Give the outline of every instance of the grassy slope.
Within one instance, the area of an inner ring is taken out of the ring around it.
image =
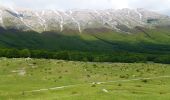
[[[107,81],[126,80],[135,78],[150,77],[165,76],[170,75],[170,65],[159,64],[129,63],[94,63],[82,62],[62,61],[56,60],[34,59],[30,60],[24,59],[11,59],[1,58],[0,61],[0,93],[0,99],[3,100],[63,100],[169,100],[170,98],[169,93],[170,95],[170,82],[169,78],[163,78],[148,80],[143,80],[124,82],[119,82],[99,84],[93,85],[87,83],[91,82]],[[76,84],[81,84],[79,85],[65,88],[61,89],[37,92],[22,92],[24,91],[28,91],[59,86],[73,85]],[[103,89],[108,90],[108,93],[104,92]],[[21,72],[27,72],[24,74]]]
[[[95,39],[95,41],[87,41],[80,38],[79,35],[72,35],[58,34],[54,33],[42,34],[31,32],[24,33],[22,32],[5,32],[0,34],[0,46],[3,47],[23,48],[38,49],[55,50],[95,50],[99,49],[104,50],[101,48],[105,48],[105,50],[109,49],[110,50],[112,49],[111,45],[108,44],[101,41],[96,40],[94,37],[88,36],[91,40],[91,38]]]
[[[161,51],[167,52],[165,51],[170,51],[170,30],[167,28],[156,28],[158,29],[150,30],[148,29],[143,32],[138,31],[137,33],[133,34],[120,33],[112,32],[92,33],[88,34],[84,33],[81,34],[77,33],[65,34],[61,33],[55,34],[57,33],[51,33],[47,32],[47,33],[40,34],[33,32],[27,32],[1,31],[0,38],[0,47],[4,47],[23,48],[39,49],[56,50],[69,50],[90,51],[115,51],[113,50],[137,51],[141,52],[142,51]]]
[[[157,28],[159,29],[155,29],[149,30],[151,29],[145,29],[144,32],[140,32],[140,31],[134,34],[118,33],[112,33],[114,32],[108,33],[100,33],[94,34],[92,35],[100,40],[102,40],[107,43],[111,44],[117,48],[126,50],[135,51],[152,51],[170,51],[170,30],[166,28]]]

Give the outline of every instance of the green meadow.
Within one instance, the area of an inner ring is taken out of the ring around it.
[[[159,64],[150,62],[146,63],[104,63],[90,62],[68,61],[60,60],[44,59],[16,58],[11,59],[5,58],[0,58],[0,100],[170,100],[170,64]]]

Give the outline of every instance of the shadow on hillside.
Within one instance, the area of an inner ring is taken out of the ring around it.
[[[146,52],[151,53],[155,52],[159,53],[165,53],[170,51],[170,45],[164,44],[155,44],[143,41],[144,42],[134,43],[133,44],[126,42],[122,42],[110,41],[102,39],[99,37],[91,35],[97,40],[93,41],[88,40],[84,40],[79,36],[81,35],[75,35],[78,33],[72,34],[65,34],[53,32],[49,32],[39,33],[33,31],[25,32],[21,32],[14,29],[6,30],[2,28],[0,28],[0,47],[3,48],[11,48],[24,49],[22,48],[34,49],[53,50],[67,50],[80,51],[84,51],[89,52],[87,51],[94,52],[106,52],[119,51],[138,52]]]

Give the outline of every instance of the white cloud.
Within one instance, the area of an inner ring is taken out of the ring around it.
[[[170,5],[169,7],[170,3],[170,0],[131,0],[131,3],[130,1],[128,5],[130,6],[128,7],[135,8],[144,8],[149,10],[158,11],[158,12],[170,15],[170,11],[169,13],[170,9]]]
[[[131,2],[129,2],[129,6],[133,7],[134,8],[138,7],[143,8],[157,10],[165,9],[170,8],[169,4],[170,6],[170,0],[131,0]]]
[[[51,9],[49,8],[58,9],[72,9],[76,8],[87,9],[102,9],[113,8],[117,9],[124,8],[144,8],[146,9],[159,11],[164,12],[169,12],[170,10],[170,0],[0,0],[0,4],[3,5],[13,6],[22,7],[38,9]]]
[[[130,1],[128,0],[109,0],[109,3],[113,6],[111,7],[119,9],[124,8],[129,8],[128,2]]]

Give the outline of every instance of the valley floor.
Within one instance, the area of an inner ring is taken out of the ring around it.
[[[0,58],[0,100],[170,100],[170,65],[166,64],[146,63],[111,63],[79,62],[71,61],[39,59],[21,58],[15,59],[17,58],[10,59],[4,58]]]

